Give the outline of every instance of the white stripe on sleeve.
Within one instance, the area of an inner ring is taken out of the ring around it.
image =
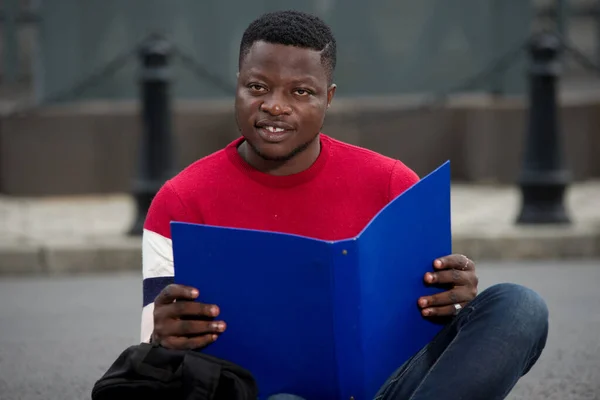
[[[154,305],[153,300],[163,288],[159,285],[166,285],[168,280],[159,278],[168,278],[174,276],[172,240],[150,230],[144,229],[142,240],[142,256],[144,288],[143,299],[144,297],[141,319],[141,341],[148,343],[153,330],[153,317]]]

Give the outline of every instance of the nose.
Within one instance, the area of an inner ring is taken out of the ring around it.
[[[284,96],[278,95],[274,93],[262,102],[260,106],[260,111],[265,112],[273,116],[285,115],[289,115],[292,113],[292,109],[288,102],[285,100]]]

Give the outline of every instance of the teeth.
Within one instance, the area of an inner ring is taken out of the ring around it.
[[[271,126],[267,126],[266,129],[271,132],[273,133],[277,133],[285,131],[284,130],[284,129],[276,127]]]

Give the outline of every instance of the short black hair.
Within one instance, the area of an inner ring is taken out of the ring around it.
[[[326,70],[329,81],[331,84],[336,64],[336,41],[330,27],[320,18],[314,15],[299,11],[290,10],[265,13],[250,24],[243,34],[240,47],[239,62],[240,69],[244,58],[248,53],[252,45],[258,41],[263,41],[268,43],[288,45],[316,50],[321,52],[321,60]]]

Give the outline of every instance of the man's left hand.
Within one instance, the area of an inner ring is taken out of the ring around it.
[[[435,295],[422,297],[418,300],[418,304],[421,309],[422,315],[429,317],[445,317],[454,315],[469,302],[475,298],[478,292],[478,279],[475,272],[475,263],[464,255],[454,254],[442,258],[436,259],[433,264],[435,272],[429,272],[425,274],[424,278],[425,284],[445,287],[449,287],[449,290]]]

